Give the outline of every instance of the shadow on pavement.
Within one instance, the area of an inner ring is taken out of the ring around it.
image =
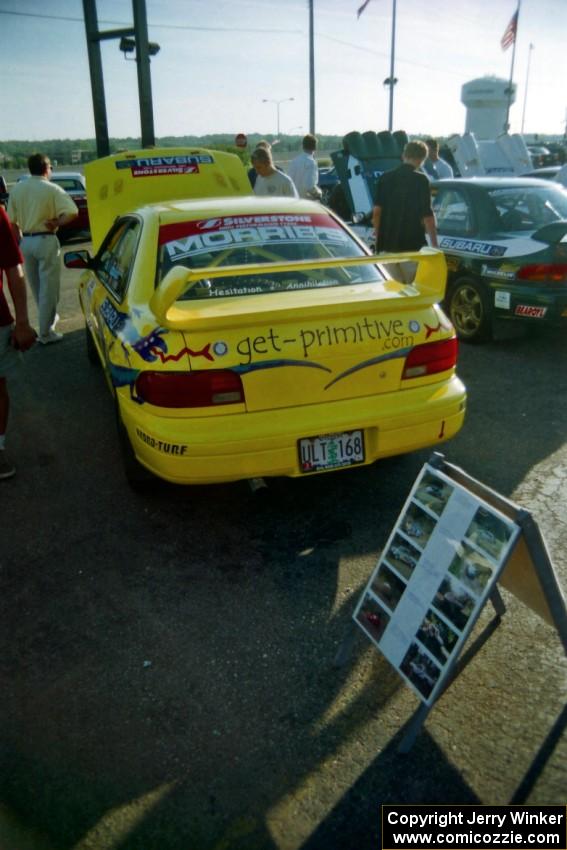
[[[271,483],[267,491],[251,495],[245,484],[192,488],[158,485],[143,497],[132,493],[123,478],[111,399],[100,373],[85,361],[83,331],[75,331],[53,346],[33,353],[14,389],[10,447],[19,470],[16,478],[2,485],[2,533],[0,613],[3,651],[0,655],[0,798],[24,823],[44,834],[57,850],[308,850],[377,847],[380,802],[506,802],[510,783],[528,800],[536,778],[525,770],[548,730],[544,727],[554,709],[561,669],[541,625],[515,609],[447,696],[431,724],[405,757],[395,753],[401,731],[416,701],[378,653],[366,646],[346,670],[331,666],[360,592],[429,451],[341,474]],[[567,408],[564,337],[551,335],[462,350],[461,371],[469,388],[469,412],[464,431],[443,450],[448,460],[508,496],[538,464],[564,445]],[[535,718],[518,685],[528,677],[541,709]],[[552,803],[561,782],[558,770],[542,784]],[[557,727],[548,740],[555,745],[563,728]]]

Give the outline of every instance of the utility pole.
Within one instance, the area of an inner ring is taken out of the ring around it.
[[[390,76],[385,79],[383,84],[389,86],[389,108],[388,129],[391,133],[393,129],[393,114],[394,92],[394,87],[398,80],[394,75],[395,59],[396,24],[396,0],[392,0],[392,17],[391,40],[390,65]]]
[[[524,125],[525,121],[526,107],[528,88],[529,75],[531,58],[532,50],[534,49],[534,45],[530,42],[529,46],[528,59],[527,64],[526,77],[523,110],[522,115],[521,130],[521,134],[525,133],[524,132]]]
[[[311,134],[315,134],[315,68],[314,45],[314,0],[309,0],[309,60],[310,82],[310,112],[309,125]]]
[[[150,49],[148,37],[145,0],[132,0],[134,23],[134,27],[99,32],[96,8],[96,0],[83,0],[83,4],[89,63],[98,157],[103,157],[110,154],[102,65],[99,41],[111,39],[121,39],[121,44],[130,37],[134,38],[133,48],[136,52],[142,147],[154,146],[155,141],[150,70]],[[159,45],[151,45],[155,53],[159,49]]]
[[[503,132],[508,133],[510,129],[510,124],[509,117],[512,99],[514,92],[513,77],[515,58],[517,35],[518,30],[521,0],[518,0],[517,9],[515,13],[515,29],[513,35],[511,64],[510,71],[509,83],[506,90],[507,96],[507,103],[506,118]]]
[[[83,5],[91,83],[97,152],[99,158],[110,155],[110,149],[105,98],[100,43],[98,36],[98,24],[96,8],[96,0],[83,0]]]
[[[155,145],[151,81],[147,21],[145,0],[133,0],[134,32],[136,43],[136,55],[141,125],[142,146],[146,147]]]

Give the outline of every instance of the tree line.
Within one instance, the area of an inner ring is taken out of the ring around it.
[[[47,155],[53,163],[59,166],[72,164],[79,165],[97,158],[96,139],[47,139],[40,141],[31,141],[18,140],[0,141],[0,168],[26,168],[29,155],[38,151]],[[278,140],[274,134],[262,135],[258,133],[248,135],[248,147],[244,150],[236,148],[234,144],[235,136],[228,134],[213,134],[202,136],[165,136],[156,140],[156,147],[201,147],[233,151],[241,156],[248,163],[250,153],[261,139],[265,139],[273,145],[274,155],[277,159],[278,153],[291,153],[301,150],[301,140],[304,134],[292,135],[280,135]],[[111,154],[124,150],[135,150],[141,148],[141,139],[138,137],[112,138],[110,144]],[[318,135],[319,150],[327,152],[340,149],[342,145],[342,136],[334,135]]]

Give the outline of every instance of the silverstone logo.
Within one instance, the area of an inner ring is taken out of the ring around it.
[[[275,215],[264,215],[234,216],[210,219],[197,222],[197,228],[200,230],[210,230],[222,227],[237,227],[254,225],[273,224],[312,224],[312,217],[308,215]]]
[[[197,224],[197,228],[201,230],[207,230],[216,229],[222,224],[222,219],[218,218],[211,219],[204,221],[199,221]]]

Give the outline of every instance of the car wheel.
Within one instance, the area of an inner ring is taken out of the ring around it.
[[[139,491],[143,491],[147,490],[150,484],[155,480],[153,475],[137,460],[120,413],[118,402],[116,400],[116,420],[119,443],[124,474],[130,487],[134,490]]]
[[[480,284],[471,279],[460,279],[455,282],[449,292],[447,300],[448,313],[460,339],[465,342],[479,342],[489,339],[492,334],[492,319],[490,306],[486,292]]]
[[[85,333],[86,351],[87,357],[89,361],[92,365],[100,366],[100,358],[90,330],[89,330],[88,326],[85,326]]]

